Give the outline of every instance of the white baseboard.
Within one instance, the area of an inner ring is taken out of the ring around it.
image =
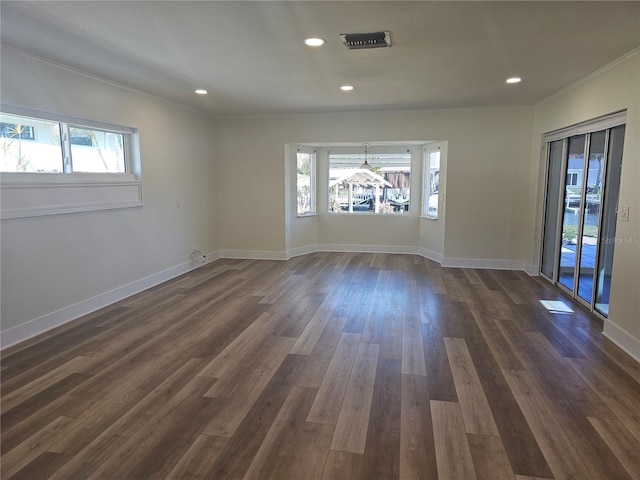
[[[418,250],[418,254],[423,257],[437,262],[442,265],[443,260],[443,256],[441,253],[434,251],[421,247]]]
[[[520,270],[525,271],[531,275],[537,275],[537,266],[533,266],[517,260],[487,259],[445,258],[441,253],[421,247],[409,246],[377,245],[345,244],[317,244],[290,249],[286,255],[286,259],[301,255],[319,252],[338,252],[371,253],[410,254],[415,254],[440,263],[443,267],[462,268],[495,269],[500,270]],[[227,251],[223,251],[222,256],[228,258],[265,258],[260,256],[246,256],[257,254],[262,255],[266,252],[240,251],[233,251],[237,256],[227,256]],[[281,257],[268,257],[268,259],[284,259]]]
[[[214,251],[206,254],[207,262],[208,263],[210,263],[220,258],[220,252],[218,251]]]
[[[325,252],[344,252],[367,253],[379,253],[402,254],[418,254],[418,248],[414,246],[375,245],[343,244],[318,244],[318,251]]]
[[[443,267],[464,268],[486,269],[507,270],[525,270],[524,266],[524,262],[515,260],[487,259],[452,258],[445,257],[441,263]]]
[[[640,364],[640,341],[626,331],[609,320],[604,321],[603,335],[614,343],[631,356],[635,360]]]
[[[320,251],[318,244],[304,246],[300,247],[296,247],[288,250],[286,255],[287,259],[303,255],[314,253]]]
[[[148,276],[74,304],[0,332],[0,350],[16,344],[112,304],[171,279],[195,269],[200,265],[193,265],[189,262],[183,263]],[[217,253],[207,254],[209,260],[217,258]]]
[[[238,259],[267,260],[287,260],[287,252],[275,251],[266,251],[244,250],[219,250],[219,258]]]
[[[540,266],[537,264],[531,264],[525,261],[524,266],[524,271],[530,276],[539,276],[540,274]]]

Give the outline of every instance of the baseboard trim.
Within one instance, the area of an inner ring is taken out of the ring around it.
[[[443,256],[441,253],[421,247],[418,250],[418,255],[422,256],[423,257],[436,262],[442,265],[443,260]]]
[[[318,251],[325,252],[343,252],[366,253],[378,253],[401,254],[418,254],[418,248],[414,246],[375,245],[345,244],[318,244]]]
[[[524,262],[515,260],[487,259],[452,258],[445,257],[441,263],[443,267],[462,268],[488,269],[505,270],[518,270],[525,271],[525,267]]]
[[[614,323],[608,320],[604,321],[603,335],[610,340],[628,354],[640,364],[640,341],[623,329]]]
[[[299,256],[314,253],[320,251],[319,246],[316,244],[311,245],[289,249],[286,254],[286,258],[288,259]]]
[[[226,257],[228,251],[222,251],[221,256],[226,258],[265,259],[288,259],[297,256],[319,252],[379,253],[400,254],[415,254],[440,263],[443,267],[460,268],[494,269],[501,270],[519,270],[524,271],[531,275],[537,275],[537,267],[524,262],[515,260],[493,259],[449,258],[438,252],[421,247],[409,246],[377,245],[345,244],[317,244],[289,249],[285,255],[275,252],[233,251],[236,256]],[[262,257],[266,253],[273,253],[271,257]]]
[[[524,266],[524,271],[530,276],[539,276],[540,274],[540,266],[537,264],[531,264],[525,261]]]
[[[287,260],[287,252],[275,251],[239,250],[219,250],[219,258],[257,260]]]
[[[190,262],[185,262],[146,277],[71,305],[16,326],[0,332],[0,349],[4,349],[41,334],[124,299],[195,269],[201,265],[194,265]],[[218,257],[216,252],[206,255],[210,262]]]
[[[220,258],[220,252],[218,251],[214,251],[206,254],[207,262],[208,263],[210,263]]]

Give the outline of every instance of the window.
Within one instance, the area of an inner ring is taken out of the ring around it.
[[[328,204],[329,212],[338,213],[397,214],[405,214],[409,212],[410,204],[411,164],[411,154],[408,150],[405,152],[364,154],[366,153],[329,153],[329,200]],[[363,163],[367,160],[367,166]]]
[[[74,127],[69,127],[72,170],[76,172],[103,172],[124,173],[126,169],[125,167],[124,134],[120,133],[93,129]]]
[[[50,121],[23,117],[2,113],[0,146],[2,158],[0,165],[0,172],[27,172],[58,173],[62,172],[62,153],[61,149],[59,123]]]
[[[18,123],[12,123],[0,122],[0,136],[5,138],[27,140],[34,140],[34,128],[35,127],[21,124],[18,120]]]
[[[578,173],[569,173],[571,172],[567,173],[567,185],[570,186],[578,186]]]
[[[125,157],[125,139],[133,134],[127,131],[113,131],[95,128],[76,126],[61,122],[2,113],[0,147],[2,151],[1,172],[54,173],[90,172],[99,173],[123,173],[127,171]]]
[[[315,173],[316,153],[301,152],[299,149],[297,152],[297,178],[296,182],[297,188],[297,214],[300,216],[316,214],[315,178]]]
[[[422,215],[429,218],[438,218],[439,189],[440,167],[440,149],[433,151],[425,151],[424,162],[423,194]]]
[[[142,206],[142,190],[137,130],[125,127],[6,105],[2,105],[0,115],[0,166],[2,191],[1,218],[6,219]]]
[[[88,131],[77,128],[70,128],[70,141],[71,145],[75,145],[94,146],[95,144],[91,135]]]

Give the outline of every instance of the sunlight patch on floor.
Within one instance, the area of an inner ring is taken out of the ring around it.
[[[546,309],[552,313],[563,314],[568,314],[574,312],[568,305],[561,301],[545,300],[540,300],[540,302]]]

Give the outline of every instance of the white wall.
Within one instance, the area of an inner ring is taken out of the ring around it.
[[[297,241],[306,235],[298,231],[295,238],[287,241],[285,224],[298,223],[297,228],[305,228],[301,221],[293,220],[284,210],[286,191],[285,179],[284,144],[359,143],[375,141],[411,142],[415,141],[448,140],[446,228],[444,255],[451,259],[501,260],[521,264],[528,253],[529,242],[514,244],[514,239],[528,238],[532,224],[522,219],[529,183],[533,108],[515,108],[428,110],[257,116],[219,119],[216,130],[216,157],[219,169],[220,215],[220,250],[272,253],[274,257],[286,256],[287,242],[293,249],[305,247]],[[394,245],[418,249],[420,242],[419,202],[415,201],[411,215],[404,217],[385,217],[318,215],[317,224],[310,220],[308,228],[317,228],[318,243],[348,245]],[[414,171],[415,188],[420,185],[420,169]],[[321,182],[317,194],[324,195]],[[317,238],[313,232],[307,238]]]
[[[544,168],[539,151],[542,134],[627,108],[627,117],[619,205],[630,206],[630,222],[623,222],[618,219],[616,234],[618,241],[615,247],[609,316],[603,331],[640,361],[640,51],[636,50],[619,62],[588,77],[572,87],[553,96],[535,107],[534,148],[532,163],[532,188],[531,202],[535,203],[526,211],[536,212],[531,221],[537,229],[530,242],[531,262],[539,257],[539,228],[541,224]]]
[[[52,326],[56,320],[99,304],[101,296],[115,289],[125,292],[122,287],[148,277],[159,278],[185,270],[194,246],[205,252],[218,251],[216,175],[213,159],[212,120],[179,107],[54,66],[3,50],[1,62],[2,103],[138,128],[140,140],[144,206],[139,208],[6,220],[1,223],[2,324],[3,344],[13,341],[29,329],[20,329],[30,321],[37,320],[31,331]]]

